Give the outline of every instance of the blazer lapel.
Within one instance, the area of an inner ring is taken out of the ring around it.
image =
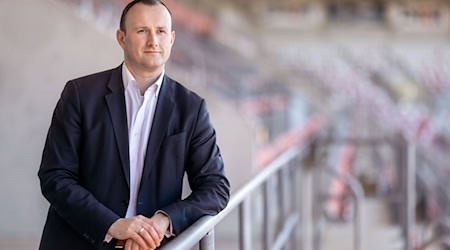
[[[117,145],[126,181],[129,187],[130,178],[129,151],[128,130],[124,89],[122,77],[122,65],[112,71],[111,78],[108,84],[108,87],[111,91],[111,93],[105,96],[106,101],[109,111],[114,130]]]
[[[148,177],[151,170],[155,162],[156,155],[157,155],[169,124],[171,119],[172,113],[174,106],[172,84],[171,79],[164,75],[163,83],[160,91],[150,134],[145,158],[144,162],[144,166],[142,178],[141,183]]]

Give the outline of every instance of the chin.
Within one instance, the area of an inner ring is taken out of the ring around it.
[[[150,65],[148,64],[144,66],[145,68],[146,69],[150,71],[157,71],[158,69],[162,69],[162,65],[158,64],[159,65],[153,64]]]

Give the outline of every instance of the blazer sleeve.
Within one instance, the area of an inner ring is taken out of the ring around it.
[[[221,211],[227,204],[229,199],[230,185],[224,173],[224,164],[218,147],[216,144],[216,134],[209,117],[205,102],[202,99],[198,112],[197,117],[191,139],[189,143],[189,149],[187,158],[186,169],[188,179],[192,192],[186,199],[178,201],[161,209],[169,215],[172,222],[173,228],[173,232],[177,235],[201,217],[205,215],[214,215]]]
[[[43,152],[42,160],[38,174],[40,180],[42,193],[60,217],[64,220],[77,232],[92,244],[97,245],[102,244],[107,231],[114,221],[119,220],[119,216],[99,202],[92,194],[79,183],[80,163],[80,145],[83,136],[81,130],[82,115],[80,109],[80,100],[77,85],[73,82],[68,82],[65,87],[55,109]]]

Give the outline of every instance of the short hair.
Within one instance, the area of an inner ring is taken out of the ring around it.
[[[125,26],[126,17],[129,11],[135,4],[139,3],[143,3],[143,4],[152,6],[161,5],[165,7],[168,11],[170,15],[172,24],[173,27],[172,14],[170,10],[164,2],[160,0],[134,0],[132,1],[126,5],[122,13],[120,21],[120,30],[124,31],[125,32],[126,31]]]

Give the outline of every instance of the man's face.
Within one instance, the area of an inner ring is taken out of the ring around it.
[[[161,4],[153,6],[138,3],[131,8],[127,14],[125,21],[125,32],[119,29],[117,33],[117,38],[124,51],[125,58],[125,62],[131,71],[142,76],[155,73],[161,73],[167,60],[168,60],[175,37],[175,32],[172,30],[171,17],[166,8]]]

